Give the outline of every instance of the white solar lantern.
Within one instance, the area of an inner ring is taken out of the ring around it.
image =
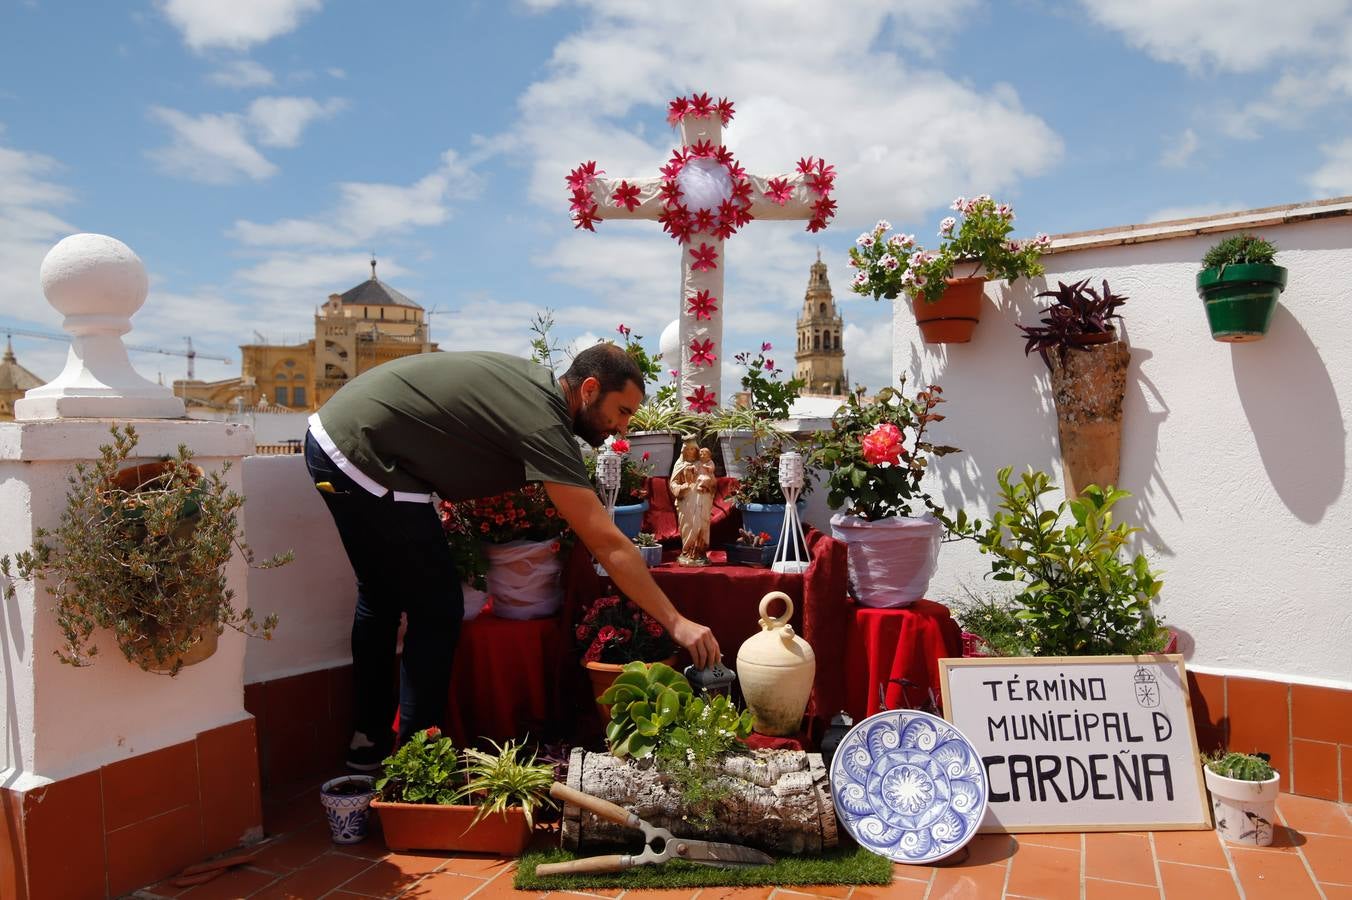
[[[805,558],[806,544],[797,505],[805,480],[805,466],[802,454],[796,451],[787,451],[780,454],[778,474],[780,486],[786,501],[780,539],[771,571],[782,573],[804,573],[808,567],[810,561]]]
[[[622,459],[620,455],[608,447],[596,455],[596,478],[609,515],[614,522],[616,502],[621,480]],[[598,561],[594,566],[598,574],[604,576],[608,574]]]

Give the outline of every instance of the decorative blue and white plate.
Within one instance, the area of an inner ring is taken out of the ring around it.
[[[879,712],[854,726],[840,743],[833,757],[829,780],[839,822],[860,845],[875,853],[903,863],[930,863],[959,851],[976,834],[987,805],[987,781],[979,753],[959,730],[943,719],[921,711],[904,709]]]

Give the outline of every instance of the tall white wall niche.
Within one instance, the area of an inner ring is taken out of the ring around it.
[[[102,234],[82,233],[64,238],[49,251],[41,265],[41,284],[48,302],[65,317],[62,326],[73,338],[64,371],[52,382],[30,390],[15,405],[15,420],[26,421],[68,418],[173,418],[185,416],[184,403],[167,388],[145,379],[132,368],[121,336],[131,330],[131,317],[145,303],[149,281],[142,261],[125,243]]]

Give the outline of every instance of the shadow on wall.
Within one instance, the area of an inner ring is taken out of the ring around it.
[[[1231,345],[1230,351],[1236,389],[1271,484],[1284,505],[1301,521],[1312,524],[1320,522],[1331,504],[1340,496],[1346,476],[1346,427],[1336,393],[1325,364],[1301,323],[1279,302],[1267,339],[1252,343]]]

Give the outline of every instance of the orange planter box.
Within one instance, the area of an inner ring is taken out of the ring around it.
[[[396,803],[373,800],[370,807],[377,812],[388,848],[397,851],[417,849],[454,851],[493,854],[504,856],[520,856],[531,838],[531,829],[520,807],[507,809],[504,814],[489,814],[471,827],[478,806]]]

